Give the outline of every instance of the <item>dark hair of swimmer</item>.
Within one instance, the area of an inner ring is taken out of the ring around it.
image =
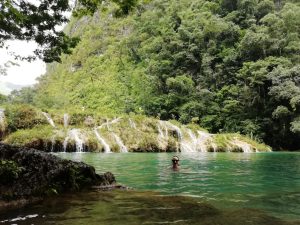
[[[179,157],[177,156],[173,156],[172,159],[172,165],[173,169],[177,169],[179,166]]]

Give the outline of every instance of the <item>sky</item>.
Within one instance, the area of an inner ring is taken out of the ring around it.
[[[28,42],[26,41],[12,40],[14,41],[9,41],[5,42],[6,46],[9,46],[9,51],[4,48],[0,48],[0,65],[4,65],[9,60],[19,63],[19,66],[12,66],[7,69],[7,73],[6,77],[0,74],[0,93],[4,94],[8,94],[8,91],[6,83],[11,83],[17,85],[28,86],[33,84],[37,82],[36,78],[42,75],[46,72],[46,64],[41,60],[36,60],[31,62],[23,61],[15,61],[9,52],[15,52],[16,55],[27,56],[33,55],[33,51],[37,48],[37,44],[33,41]],[[27,0],[27,1],[36,5],[40,4],[40,0]],[[57,31],[62,30],[66,24],[62,24],[62,25],[55,27]],[[70,18],[72,12],[64,12],[63,14]],[[75,4],[75,1],[71,0],[70,3],[71,5]]]
[[[36,78],[41,75],[45,73],[46,69],[45,63],[40,60],[37,60],[30,63],[23,61],[18,61],[19,66],[13,66],[7,70],[7,76],[0,75],[0,85],[7,82],[12,83],[18,85],[31,85],[36,83]],[[4,43],[9,46],[9,51],[13,51],[17,54],[24,56],[33,55],[33,51],[35,50],[37,46],[35,42],[20,41],[14,40],[16,41],[8,41]],[[10,60],[14,61],[12,57],[8,53],[8,51],[4,48],[0,48],[0,65],[5,65],[3,64]],[[28,0],[31,4],[39,5],[39,0]]]
[[[8,82],[19,85],[31,85],[36,83],[36,78],[41,75],[45,73],[46,69],[46,66],[44,62],[40,60],[32,61],[34,62],[20,61],[15,61],[12,56],[10,56],[7,50],[3,48],[0,48],[0,65],[2,65],[6,62],[10,60],[17,62],[20,66],[12,66],[7,69],[7,76],[0,75],[0,82],[4,83]],[[10,46],[9,51],[13,51],[17,54],[24,56],[33,55],[33,50],[35,50],[37,46],[35,42],[19,41],[10,41],[6,43]]]

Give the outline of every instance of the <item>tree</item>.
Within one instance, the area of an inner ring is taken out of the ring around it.
[[[8,40],[14,40],[35,41],[39,47],[34,51],[34,55],[23,57],[15,55],[16,59],[23,59],[30,61],[39,58],[47,62],[51,62],[55,61],[60,62],[60,54],[70,54],[72,49],[77,45],[79,38],[66,35],[63,31],[59,31],[57,27],[58,27],[69,21],[67,13],[72,11],[73,7],[75,9],[73,13],[75,16],[92,15],[105,0],[77,0],[75,7],[71,6],[73,1],[65,0],[43,0],[39,1],[19,0],[0,0],[0,48],[5,47],[5,42]],[[136,0],[110,0],[120,6],[120,12],[127,13],[133,8],[136,3]]]

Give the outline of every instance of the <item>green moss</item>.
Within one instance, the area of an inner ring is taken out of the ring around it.
[[[6,106],[5,111],[7,126],[9,132],[13,132],[20,129],[29,129],[42,124],[46,124],[48,123],[44,116],[42,115],[40,111],[33,107],[28,105],[9,105],[11,106]]]
[[[199,131],[203,131],[209,133],[208,130],[205,129],[201,127],[197,124],[193,123],[190,123],[185,126],[190,129],[194,132]]]
[[[19,145],[27,145],[30,143],[38,141],[49,142],[51,142],[51,138],[54,134],[53,129],[50,125],[44,125],[40,126],[37,126],[31,129],[20,129],[6,137],[7,138],[3,141],[8,144]]]
[[[0,184],[5,185],[7,185],[13,183],[15,179],[17,179],[22,170],[22,167],[19,167],[17,163],[13,161],[4,160],[0,160]]]
[[[246,143],[250,145],[251,147],[260,151],[271,151],[271,148],[268,146],[262,143],[260,143],[247,137],[240,134],[234,133],[226,133],[224,134],[215,134],[213,137],[213,139],[215,143],[217,146],[217,151],[225,152],[226,151],[230,148],[232,152],[240,152],[242,151],[240,147],[236,146],[234,146],[231,142],[235,140],[238,140]]]
[[[259,150],[260,151],[271,151],[272,149],[271,147],[263,143],[258,142],[248,137],[243,135],[237,134],[237,137],[241,140],[251,145],[255,148]]]
[[[47,124],[34,124],[35,119],[29,120],[27,115],[39,115],[40,110],[28,107],[24,108],[28,110],[23,110],[24,117],[27,122],[25,122],[24,128],[10,134],[5,138],[5,142],[10,144],[21,145],[49,151],[51,145],[51,150],[58,151],[62,151],[62,147],[69,130],[74,128],[79,129],[84,137],[86,151],[99,152],[104,152],[104,147],[96,137],[93,129],[97,127],[100,134],[110,147],[112,152],[119,152],[120,147],[116,142],[114,134],[120,137],[120,138],[129,151],[139,151],[162,152],[169,151],[174,152],[179,151],[180,146],[177,132],[173,129],[168,129],[168,140],[159,137],[158,126],[160,120],[153,118],[138,114],[122,115],[118,117],[108,117],[97,112],[83,112],[79,110],[69,113],[70,123],[66,129],[63,125],[63,117],[65,112],[61,111],[54,111],[48,112],[51,116],[55,123],[56,127],[55,129],[48,124],[48,121],[42,121]],[[238,145],[231,142],[238,141],[248,143],[252,149],[257,149],[260,151],[269,151],[269,147],[244,136],[237,134],[217,134],[212,136],[212,139],[208,138],[204,144],[208,146],[208,151],[217,151],[224,152],[229,150],[239,152],[243,149]],[[196,137],[198,136],[197,131],[207,131],[194,123],[183,125],[177,121],[171,119],[170,123],[180,128],[184,139],[191,139],[188,133],[188,129],[192,130]],[[75,140],[69,139],[67,147],[67,151],[72,151],[75,147]],[[10,120],[16,119],[16,122],[10,122],[10,124],[20,124],[21,122],[16,116],[11,109],[10,114],[16,117],[10,116]],[[107,126],[98,127],[107,122],[111,122],[114,118],[120,118],[117,123],[112,123]],[[18,111],[16,107],[14,112]]]

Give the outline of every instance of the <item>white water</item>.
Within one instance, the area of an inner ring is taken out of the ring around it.
[[[231,141],[232,144],[236,146],[237,146],[242,149],[244,153],[249,153],[253,152],[251,147],[248,143],[238,140],[235,140]]]
[[[0,128],[4,128],[5,124],[5,116],[4,109],[0,109]]]
[[[55,138],[54,134],[51,138],[51,147],[50,151],[53,152],[54,150]]]
[[[111,134],[113,135],[115,139],[117,144],[118,144],[120,152],[125,153],[129,152],[128,151],[127,147],[126,147],[119,136],[118,136],[114,133]]]
[[[192,131],[193,130],[188,129],[188,134],[191,140],[190,144],[190,148],[191,148],[193,152],[197,152],[198,150],[202,150],[200,149],[199,148],[199,141],[195,135]]]
[[[64,151],[66,151],[67,145],[70,139],[75,141],[76,148],[76,152],[83,152],[84,148],[84,144],[83,135],[81,133],[79,129],[70,129],[68,133],[66,138],[65,139],[63,144],[64,148]]]
[[[101,136],[97,129],[94,129],[94,132],[98,141],[99,141],[102,146],[103,144],[104,150],[104,152],[107,153],[111,153],[111,151],[110,147],[107,143]]]
[[[183,137],[181,129],[173,124],[167,121],[166,123],[167,127],[169,127],[174,130],[175,130],[175,131],[177,134],[179,141],[180,142],[181,142]]]
[[[159,134],[159,138],[163,138],[164,140],[165,136],[160,125],[157,125]]]
[[[180,151],[183,152],[207,152],[207,146],[206,144],[209,139],[212,140],[211,135],[208,133],[201,131],[197,131],[198,137],[196,135],[191,129],[188,129],[184,128],[183,130],[177,126],[173,124],[168,121],[159,121],[158,126],[157,124],[158,132],[158,141],[161,146],[167,146],[168,142],[169,135],[169,131],[175,131],[178,138],[178,142],[180,146]]]
[[[69,139],[69,135],[68,137],[67,135],[63,143],[63,148],[64,152],[66,152]]]
[[[42,112],[42,113],[46,118],[50,125],[55,128],[56,127],[53,120],[52,119],[48,113]]]
[[[212,135],[206,132],[202,131],[197,131],[197,132],[199,136],[198,137],[198,141],[201,152],[207,152],[207,147],[206,143],[210,140],[211,145],[213,148],[215,153],[216,149],[216,146],[212,139]]]
[[[137,129],[135,122],[131,119],[129,119],[129,123],[131,128],[136,129]]]
[[[68,114],[66,112],[64,115],[64,127],[67,128],[69,124],[69,120],[70,118]]]

